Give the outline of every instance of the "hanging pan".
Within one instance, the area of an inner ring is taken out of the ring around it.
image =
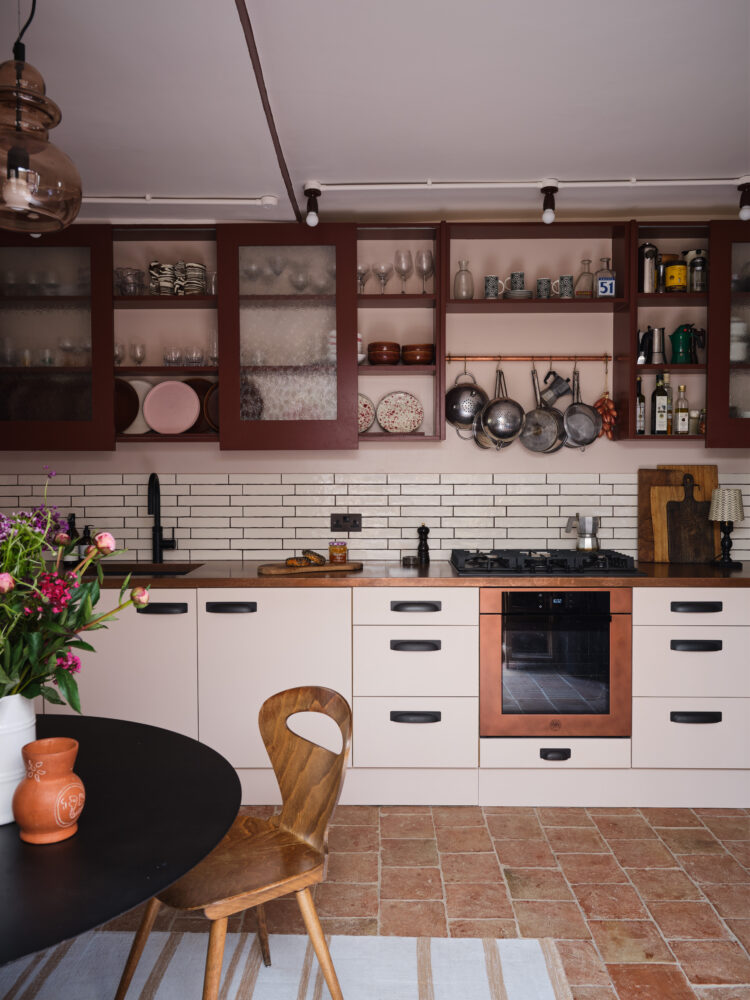
[[[548,452],[556,444],[561,432],[564,436],[564,428],[561,414],[541,405],[537,372],[535,366],[532,366],[531,377],[535,404],[535,408],[526,412],[524,426],[519,437],[520,443],[528,450],[534,452]]]
[[[473,437],[472,431],[475,415],[480,412],[488,400],[488,395],[477,383],[472,373],[468,372],[464,363],[464,371],[457,376],[454,385],[447,391],[445,399],[445,417],[447,422],[455,427],[459,437],[466,438],[460,431],[464,430],[469,431],[468,438]],[[467,377],[471,380],[471,384],[460,384],[460,380]]]
[[[524,428],[525,416],[523,408],[518,402],[508,397],[503,371],[498,367],[496,374],[495,397],[486,404],[481,412],[481,428],[495,444],[504,447],[512,443],[519,435]]]
[[[602,428],[602,416],[595,408],[581,401],[580,390],[580,380],[577,365],[574,365],[573,376],[573,401],[564,412],[564,425],[567,436],[566,447],[573,448],[584,448],[596,440]]]

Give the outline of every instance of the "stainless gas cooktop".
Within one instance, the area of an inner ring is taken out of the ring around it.
[[[520,549],[496,549],[484,551],[455,549],[451,554],[450,562],[459,575],[473,576],[519,576],[523,575],[558,576],[592,575],[603,576],[638,575],[633,557],[610,550],[582,551],[567,549],[524,550]]]

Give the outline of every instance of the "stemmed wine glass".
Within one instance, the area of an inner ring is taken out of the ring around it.
[[[426,279],[432,276],[434,272],[434,260],[432,251],[428,249],[416,251],[415,258],[415,268],[416,272],[422,279],[423,288],[421,293],[426,294],[426,289],[425,285]]]
[[[121,365],[124,359],[125,355],[125,349],[124,344],[115,341],[114,348],[114,361],[115,365]]]
[[[395,270],[401,279],[402,284],[401,293],[405,294],[405,287],[407,278],[413,273],[413,264],[412,255],[410,250],[406,250],[396,249],[394,257],[394,262]]]
[[[129,346],[129,351],[131,359],[136,365],[141,365],[145,358],[145,344],[141,343],[131,343]]]
[[[372,270],[379,280],[381,284],[381,294],[384,294],[386,285],[393,272],[393,265],[389,263],[372,264]]]
[[[365,264],[358,264],[357,268],[358,290],[359,294],[364,294],[365,285],[368,278],[370,276],[371,270],[370,266]]]

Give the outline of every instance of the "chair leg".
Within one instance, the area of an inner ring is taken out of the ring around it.
[[[148,903],[139,927],[137,931],[116,992],[115,1000],[124,1000],[153,925],[161,905],[157,898],[153,897]]]
[[[211,921],[203,991],[203,1000],[215,1000],[218,996],[221,976],[224,948],[228,922],[228,918],[224,917]]]
[[[255,909],[258,933],[258,938],[263,960],[265,966],[271,966],[271,961],[266,918],[265,912],[263,904],[259,904]]]
[[[333,1000],[343,1000],[343,996],[331,958],[330,954],[310,890],[306,888],[295,893],[306,928],[320,965],[331,996]]]

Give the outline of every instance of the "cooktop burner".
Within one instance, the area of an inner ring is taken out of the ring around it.
[[[478,551],[454,549],[450,561],[458,575],[493,576],[508,576],[531,575],[556,576],[581,575],[613,576],[638,574],[633,557],[610,550],[584,551],[565,549],[531,550],[504,549],[500,550]]]

